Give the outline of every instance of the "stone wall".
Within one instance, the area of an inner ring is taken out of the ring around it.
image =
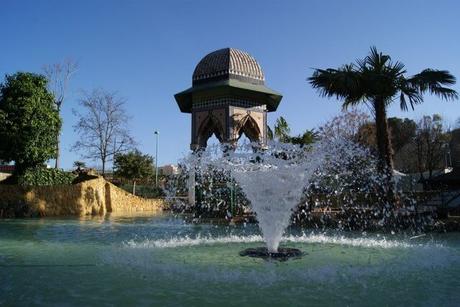
[[[130,214],[138,212],[147,212],[156,213],[161,212],[164,206],[164,201],[160,199],[146,199],[135,196],[121,189],[101,178],[96,178],[72,185],[27,187],[15,185],[0,185],[0,217],[37,216],[70,216],[103,215],[107,213],[126,214]]]

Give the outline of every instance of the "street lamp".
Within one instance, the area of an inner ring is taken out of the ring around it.
[[[155,163],[155,185],[158,189],[158,145],[159,135],[159,131],[154,131],[154,135],[156,136],[156,146]]]

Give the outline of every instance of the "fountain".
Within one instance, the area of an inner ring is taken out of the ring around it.
[[[266,247],[244,249],[240,256],[259,257],[265,259],[286,260],[290,258],[298,258],[303,255],[300,250],[279,246],[286,228],[290,225],[292,215],[299,204],[306,202],[306,195],[312,189],[322,189],[328,198],[336,198],[343,195],[343,211],[348,210],[350,216],[347,217],[347,223],[368,226],[372,223],[379,227],[385,226],[395,216],[384,196],[385,192],[383,178],[376,173],[377,162],[368,151],[355,143],[343,138],[335,138],[331,140],[324,140],[305,147],[289,144],[273,142],[262,149],[253,143],[242,144],[235,150],[216,145],[192,155],[185,161],[193,175],[207,173],[210,177],[215,176],[217,170],[230,175],[231,180],[235,180],[250,203],[251,211],[255,214]],[[339,228],[347,224],[339,221]],[[214,170],[214,174],[209,174],[209,169]],[[219,180],[230,180],[227,176]],[[361,205],[364,198],[365,206]]]
[[[313,172],[318,168],[322,161],[318,154],[319,147],[313,147],[308,150],[302,149],[292,145],[280,144],[272,144],[263,151],[250,152],[247,147],[241,152],[232,153],[227,161],[233,176],[242,188],[245,194],[251,202],[251,208],[255,213],[267,248],[250,249],[243,251],[240,255],[256,256],[264,258],[285,259],[292,257],[299,257],[303,254],[297,249],[279,248],[279,244],[286,228],[289,224],[293,209],[300,203],[302,194]]]
[[[372,202],[376,197],[374,188],[380,182],[368,153],[347,143],[318,143],[305,149],[282,144],[271,144],[266,150],[254,152],[249,144],[232,152],[212,147],[198,155],[189,157],[186,167],[197,173],[195,185],[203,184],[199,176],[224,173],[214,184],[221,186],[222,178],[237,183],[251,203],[251,210],[256,213],[259,224],[214,224],[202,219],[190,224],[186,214],[166,214],[158,216],[119,217],[9,220],[0,223],[0,305],[14,305],[20,296],[22,303],[30,305],[81,305],[83,300],[91,304],[114,305],[120,304],[131,305],[171,304],[186,305],[226,305],[230,302],[235,305],[304,305],[306,301],[316,305],[354,305],[376,301],[386,305],[431,305],[454,306],[459,300],[460,242],[458,233],[429,233],[407,236],[393,228],[388,231],[350,231],[342,225],[356,217],[351,215],[341,220],[341,227],[288,227],[294,207],[306,200],[313,206],[308,194],[317,190],[340,199],[342,207],[357,208],[359,199],[341,198],[346,193],[371,195]],[[370,214],[375,222],[382,221],[380,205],[370,202],[378,215]],[[183,196],[187,181],[181,178],[178,195]]]
[[[304,148],[294,145],[273,142],[262,150],[258,150],[256,144],[244,144],[234,151],[218,146],[212,146],[196,155],[192,155],[186,162],[194,170],[198,169],[202,170],[211,167],[229,172],[239,185],[250,202],[252,211],[256,214],[257,221],[267,247],[252,248],[242,251],[239,255],[269,259],[285,260],[300,257],[304,254],[299,249],[279,247],[283,234],[290,222],[293,211],[300,203],[303,192],[308,185],[313,174],[325,161],[328,156],[326,146],[321,143]]]

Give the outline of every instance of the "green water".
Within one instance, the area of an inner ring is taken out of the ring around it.
[[[0,305],[13,306],[49,305],[54,306],[111,306],[115,305],[128,306],[203,306],[210,305],[233,306],[443,306],[460,306],[460,233],[432,234],[417,238],[372,234],[303,232],[291,228],[281,246],[297,247],[307,254],[301,259],[279,263],[238,256],[240,250],[263,245],[256,225],[227,226],[195,225],[185,223],[182,218],[165,215],[160,217],[148,217],[89,219],[21,219],[0,221]]]

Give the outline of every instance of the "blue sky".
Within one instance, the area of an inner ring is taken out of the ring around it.
[[[265,73],[268,86],[282,93],[284,97],[278,110],[268,116],[271,125],[279,115],[286,118],[294,133],[317,127],[341,111],[340,102],[321,98],[305,81],[314,68],[336,67],[365,56],[372,44],[404,63],[410,75],[428,67],[446,69],[460,79],[460,17],[460,2],[455,0],[447,1],[267,1],[234,0],[230,1],[122,1],[108,0],[76,1],[0,0],[0,26],[2,33],[0,60],[0,75],[11,74],[17,71],[41,72],[43,65],[58,62],[69,56],[79,61],[80,67],[71,84],[70,94],[63,108],[63,166],[68,169],[80,156],[69,149],[78,137],[72,129],[75,119],[71,110],[77,106],[80,91],[101,87],[110,91],[116,91],[127,100],[126,106],[132,117],[130,127],[141,151],[154,155],[155,149],[153,131],[160,130],[159,164],[174,163],[188,152],[190,141],[190,115],[180,113],[172,95],[191,86],[191,76],[195,66],[204,55],[216,49],[232,47],[247,51],[257,59]],[[460,102],[444,102],[435,97],[427,96],[424,104],[409,112],[400,112],[396,102],[389,110],[389,116],[403,116],[416,119],[425,114],[440,113],[450,124],[460,117]],[[458,83],[454,88],[460,91]]]

